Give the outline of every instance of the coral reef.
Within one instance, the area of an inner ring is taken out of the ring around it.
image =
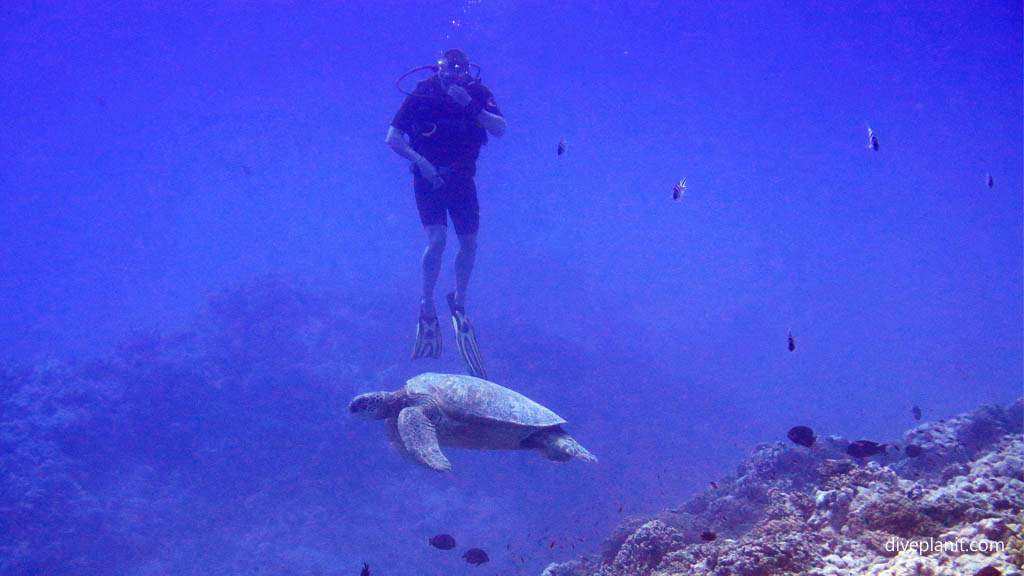
[[[1024,398],[1007,407],[986,406],[944,421],[926,423],[905,433],[903,441],[872,458],[856,459],[845,454],[850,441],[832,435],[811,448],[777,442],[758,446],[732,477],[714,483],[714,487],[678,507],[649,518],[630,518],[606,540],[600,557],[587,557],[549,565],[541,576],[769,576],[773,575],[954,576],[984,574],[1020,575],[1024,551],[1024,440]],[[710,542],[700,534],[715,533]]]
[[[211,297],[209,309],[193,331],[166,336],[134,333],[109,357],[73,363],[51,362],[40,366],[0,365],[0,557],[0,574],[128,574],[134,571],[158,573],[192,573],[198,564],[205,574],[254,572],[239,568],[230,553],[196,562],[207,545],[223,551],[239,540],[245,565],[280,566],[278,573],[309,573],[305,565],[282,554],[255,554],[249,536],[232,527],[255,522],[283,548],[297,540],[295,526],[307,520],[288,518],[299,500],[318,506],[338,504],[327,496],[345,491],[343,448],[337,440],[337,418],[355,389],[344,389],[338,382],[370,381],[378,376],[366,360],[371,351],[356,336],[357,309],[296,287],[286,278],[270,276]],[[305,483],[304,478],[331,478],[334,485]]]

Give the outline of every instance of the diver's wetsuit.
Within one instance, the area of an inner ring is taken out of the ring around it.
[[[472,82],[464,87],[474,101],[467,106],[461,106],[450,98],[436,75],[418,83],[412,95],[406,97],[390,124],[408,135],[410,146],[432,164],[446,183],[436,190],[413,166],[415,195],[423,226],[446,225],[449,212],[457,235],[476,235],[479,227],[479,209],[474,179],[480,147],[488,141],[486,130],[475,120],[481,109],[500,116],[501,114],[489,89],[479,82]]]

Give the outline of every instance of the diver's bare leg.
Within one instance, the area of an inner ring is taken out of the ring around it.
[[[468,285],[475,261],[477,242],[477,235],[472,234],[470,235],[459,235],[459,249],[455,261],[455,275],[456,279],[455,302],[458,306],[464,306]]]
[[[434,310],[433,301],[434,289],[439,275],[442,263],[442,257],[446,242],[446,225],[430,225],[425,227],[428,243],[422,257],[423,283],[423,291],[421,305],[421,310],[430,311]]]

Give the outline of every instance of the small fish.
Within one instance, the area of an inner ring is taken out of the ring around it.
[[[709,485],[712,489],[716,490],[719,488],[717,483],[713,481],[711,481],[710,480]]]
[[[673,199],[677,201],[682,198],[686,190],[686,177],[685,177],[674,185],[673,195]]]
[[[549,549],[553,549],[555,547],[557,540],[552,540],[549,546]]]
[[[987,174],[986,179],[987,186],[992,189],[994,185],[994,181],[993,178],[991,174]]]
[[[434,547],[441,550],[448,550],[453,549],[456,545],[455,539],[451,535],[445,534],[439,534],[429,538],[429,544]]]
[[[810,448],[815,443],[816,438],[812,429],[806,426],[794,426],[787,432],[787,438],[796,444]]]
[[[852,443],[847,449],[847,454],[856,458],[864,458],[876,455],[885,452],[888,445],[866,440],[859,440]]]
[[[879,141],[877,136],[870,127],[868,124],[868,133],[869,141],[868,148],[878,152],[879,149]]]
[[[921,446],[913,444],[908,444],[905,448],[905,452],[907,457],[914,458],[921,456],[923,450]]]
[[[467,563],[479,566],[480,565],[489,561],[489,558],[486,552],[478,548],[473,548],[466,551],[462,557],[466,560]]]
[[[788,349],[791,353],[795,351],[795,341],[793,336],[792,331],[789,331],[788,338]]]
[[[557,154],[559,157],[565,155],[567,151],[568,145],[567,139],[563,138],[558,142]]]
[[[620,504],[618,508],[618,513],[620,513],[621,514],[623,509],[623,505]]]
[[[364,562],[363,567],[361,571],[360,576],[370,576],[370,570],[368,564]]]
[[[918,405],[914,405],[912,408],[912,413],[913,415],[915,420],[920,421],[922,417],[922,413],[921,409]]]
[[[710,542],[716,540],[718,536],[714,532],[708,531],[703,531],[700,536],[702,540],[706,542]]]

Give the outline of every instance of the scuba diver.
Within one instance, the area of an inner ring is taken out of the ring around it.
[[[441,54],[436,67],[420,67],[405,74],[398,80],[400,92],[402,79],[418,70],[429,68],[437,72],[418,84],[412,93],[407,93],[388,130],[386,142],[398,155],[410,161],[417,207],[427,236],[427,245],[422,256],[423,282],[413,359],[426,357],[439,358],[442,350],[441,335],[433,298],[446,242],[447,218],[449,213],[460,245],[455,260],[455,289],[445,297],[452,315],[457,346],[472,376],[487,378],[473,329],[465,313],[466,292],[475,260],[479,222],[479,208],[474,178],[480,147],[488,142],[488,133],[498,137],[505,133],[506,123],[492,93],[479,81],[479,68],[459,49],[450,49]],[[478,68],[475,76],[471,73],[471,66]]]

